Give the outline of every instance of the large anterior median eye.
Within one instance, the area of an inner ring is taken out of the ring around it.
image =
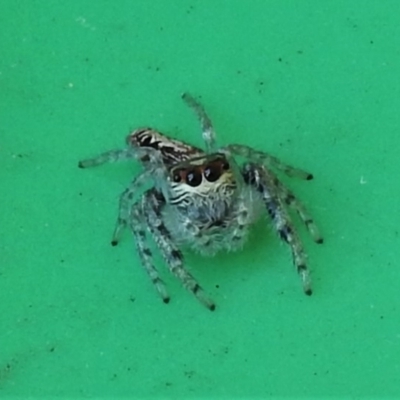
[[[225,171],[229,170],[230,167],[228,162],[224,159],[216,159],[207,164],[203,171],[204,176],[208,182],[216,182],[221,176]]]
[[[204,175],[208,182],[214,182],[218,180],[221,175],[221,169],[219,164],[215,163],[208,165],[204,170]]]
[[[187,172],[186,179],[186,183],[191,186],[194,187],[198,186],[201,184],[202,180],[202,175],[200,171],[195,169],[194,170],[190,170]]]

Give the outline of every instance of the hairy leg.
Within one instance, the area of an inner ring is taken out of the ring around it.
[[[321,244],[323,243],[323,239],[320,233],[318,228],[313,219],[306,209],[304,205],[299,201],[291,191],[287,188],[275,177],[274,181],[285,203],[296,211],[300,218],[302,220],[313,239],[316,243]]]
[[[279,190],[274,183],[274,178],[264,167],[254,164],[246,164],[244,168],[244,178],[247,183],[251,185],[259,192],[276,231],[282,240],[288,244],[291,250],[293,257],[293,261],[297,271],[301,278],[303,286],[304,293],[308,295],[312,295],[311,280],[309,270],[306,261],[306,256],[304,252],[303,247],[288,213],[285,208],[285,204],[279,194]]]
[[[283,172],[287,175],[293,177],[297,177],[301,179],[309,180],[313,179],[313,175],[303,170],[296,168],[284,163],[277,158],[267,153],[256,150],[248,146],[235,144],[231,144],[223,148],[234,154],[245,158],[256,164],[262,164],[272,169],[275,168]]]
[[[124,191],[120,196],[119,203],[119,207],[118,216],[112,239],[111,243],[114,247],[118,244],[121,232],[127,226],[132,206],[135,200],[135,196],[140,188],[149,178],[151,171],[147,170],[136,176],[130,184]]]
[[[164,303],[168,303],[170,299],[163,281],[160,277],[153,263],[152,255],[151,251],[147,245],[145,227],[146,222],[140,202],[136,202],[132,207],[129,220],[129,224],[135,240],[137,250],[141,260],[142,265],[149,276],[152,282]]]
[[[210,119],[206,113],[202,105],[194,98],[188,93],[183,93],[182,98],[190,108],[192,108],[200,122],[202,131],[203,138],[205,142],[208,152],[213,152],[215,145],[215,132],[213,128],[212,123]]]
[[[211,311],[215,310],[215,303],[209,298],[193,276],[185,269],[183,262],[183,255],[174,242],[162,219],[161,209],[164,204],[162,199],[156,191],[151,190],[146,193],[142,203],[144,212],[149,229],[153,235],[155,241],[170,270],[182,283],[185,288],[194,294],[197,299]]]

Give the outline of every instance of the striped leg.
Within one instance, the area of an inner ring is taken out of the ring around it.
[[[133,205],[135,195],[140,187],[148,180],[152,172],[151,170],[146,170],[135,178],[131,183],[127,189],[121,194],[119,202],[119,209],[118,216],[112,239],[111,243],[114,247],[118,244],[121,233],[123,229],[127,226],[132,205]]]
[[[169,233],[162,220],[161,209],[164,204],[160,197],[154,190],[149,190],[143,198],[142,204],[147,223],[157,245],[170,270],[182,283],[185,288],[194,294],[199,301],[210,310],[214,311],[216,306],[212,300],[207,296],[202,288],[197,282],[195,278],[186,270],[183,264],[183,256],[181,252],[173,242]]]
[[[295,196],[292,192],[288,189],[275,177],[274,181],[279,191],[284,202],[295,210],[306,227],[313,239],[317,244],[322,244],[324,240],[320,233],[318,228],[313,219],[304,206]]]
[[[239,244],[243,243],[248,231],[247,227],[248,228],[251,222],[252,218],[251,214],[249,212],[249,207],[247,203],[247,199],[242,196],[239,196],[237,201],[238,207],[236,216],[237,222],[237,226],[232,232],[230,236],[227,240],[228,243],[232,243],[235,248]]]
[[[244,176],[247,183],[253,185],[260,194],[275,228],[281,239],[289,245],[293,256],[293,261],[297,271],[302,280],[304,293],[308,295],[312,295],[311,281],[310,274],[306,262],[306,256],[304,252],[302,244],[296,232],[289,215],[285,209],[285,205],[282,198],[280,197],[279,192],[274,184],[274,179],[265,168],[252,164],[247,164],[244,169]]]
[[[80,168],[88,168],[98,166],[107,163],[113,163],[130,159],[136,159],[146,164],[150,163],[154,168],[158,167],[159,168],[163,166],[161,154],[156,149],[149,147],[128,147],[130,148],[115,150],[111,150],[103,153],[93,158],[83,160],[79,161],[78,166]]]
[[[134,152],[130,149],[122,149],[120,150],[114,150],[108,151],[90,159],[82,160],[78,163],[79,168],[88,168],[101,165],[107,163],[116,162],[129,159],[134,157]]]
[[[235,154],[241,156],[255,163],[264,165],[271,169],[275,168],[283,172],[287,175],[293,177],[297,177],[301,179],[309,180],[313,179],[313,175],[305,171],[291,166],[284,163],[277,158],[264,152],[258,151],[248,146],[235,144],[231,144],[223,148]]]
[[[168,303],[170,299],[163,281],[160,277],[153,263],[151,251],[147,245],[146,240],[146,234],[144,228],[145,220],[142,212],[142,208],[139,201],[133,205],[130,216],[129,223],[132,232],[135,239],[137,250],[141,260],[142,265],[148,274],[151,280],[162,299],[164,303]]]
[[[190,108],[192,108],[200,122],[202,131],[202,135],[206,145],[208,152],[213,152],[215,145],[215,132],[213,128],[212,123],[210,119],[207,115],[202,105],[188,93],[183,93],[182,98]]]

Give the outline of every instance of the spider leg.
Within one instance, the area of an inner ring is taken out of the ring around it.
[[[143,225],[145,224],[145,220],[140,202],[136,202],[132,207],[130,215],[129,224],[134,237],[138,253],[140,257],[142,266],[143,266],[161,297],[164,303],[168,303],[170,299],[164,283],[160,277],[153,263],[151,251],[147,245],[146,240],[146,234]]]
[[[310,234],[315,242],[319,244],[322,244],[324,240],[320,233],[318,228],[313,219],[306,209],[304,205],[299,201],[291,191],[287,188],[275,177],[274,182],[281,194],[284,202],[295,210],[305,225]]]
[[[162,157],[156,149],[149,147],[128,147],[130,148],[115,150],[111,150],[103,153],[97,156],[92,158],[79,161],[78,166],[80,168],[88,168],[98,166],[107,163],[111,163],[128,160],[129,159],[135,159],[139,160],[148,166],[150,162],[151,163],[158,166],[162,165]]]
[[[118,150],[111,150],[101,154],[93,158],[82,160],[78,163],[79,168],[88,168],[100,165],[107,163],[116,162],[129,159],[135,157],[132,149],[122,149]]]
[[[165,169],[162,160],[162,156],[156,149],[143,147],[141,148],[131,147],[131,148],[120,150],[112,150],[101,154],[94,158],[81,161],[78,164],[80,168],[87,168],[97,166],[109,162],[116,162],[129,159],[139,159],[143,164],[145,168],[144,172],[137,176],[120,196],[118,216],[111,243],[114,246],[118,244],[121,231],[126,227],[130,213],[131,206],[134,202],[134,196],[136,191],[151,177],[164,193],[167,197],[167,192],[163,183],[165,179]]]
[[[162,217],[161,210],[164,205],[164,201],[154,189],[148,191],[143,198],[142,205],[144,213],[149,229],[153,235],[155,241],[170,270],[182,283],[185,288],[194,294],[199,301],[211,311],[215,310],[215,303],[209,298],[193,276],[185,268],[183,264],[183,256],[181,252],[174,243],[168,230],[164,224]]]
[[[277,158],[269,154],[264,152],[258,151],[248,146],[244,145],[233,144],[223,148],[239,156],[241,156],[255,163],[265,165],[269,168],[275,168],[283,172],[287,175],[291,177],[296,177],[302,179],[309,180],[313,179],[313,175],[301,169],[299,169],[284,163]]]
[[[129,185],[120,196],[119,203],[119,207],[118,216],[111,242],[112,246],[116,246],[118,244],[121,232],[127,226],[129,219],[131,208],[134,202],[134,197],[140,187],[148,180],[152,170],[146,170],[139,175],[135,177],[133,181]]]
[[[215,132],[210,119],[207,115],[202,105],[194,98],[188,93],[183,93],[182,98],[190,108],[192,108],[200,122],[202,131],[202,135],[206,145],[208,153],[214,150],[215,144]]]
[[[252,218],[247,202],[249,200],[240,194],[237,199],[237,210],[236,217],[237,225],[235,229],[231,233],[228,239],[227,238],[228,242],[232,242],[235,244],[243,242],[243,238],[247,235],[247,228],[251,222]]]
[[[311,281],[310,274],[307,266],[306,259],[302,244],[296,232],[289,215],[286,211],[284,202],[274,181],[274,177],[270,174],[268,170],[262,166],[248,163],[244,167],[243,171],[245,182],[252,185],[260,194],[269,215],[274,225],[275,230],[277,231],[281,239],[289,245],[293,256],[293,261],[297,271],[302,280],[304,293],[308,295],[312,295]]]

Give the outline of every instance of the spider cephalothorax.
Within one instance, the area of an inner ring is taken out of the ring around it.
[[[202,253],[211,255],[221,250],[236,250],[242,247],[250,227],[259,216],[262,209],[266,211],[281,239],[290,246],[295,266],[302,280],[304,292],[308,295],[312,294],[311,281],[304,251],[288,212],[288,207],[293,208],[308,229],[315,242],[322,243],[322,239],[312,219],[290,190],[283,185],[273,170],[279,170],[288,175],[308,180],[313,179],[311,174],[284,164],[278,159],[264,152],[258,151],[247,146],[233,144],[217,149],[215,142],[215,134],[210,120],[201,105],[190,94],[184,94],[183,99],[195,112],[201,123],[206,150],[201,149],[171,138],[150,128],[137,129],[126,138],[128,149],[110,151],[92,159],[81,161],[78,166],[85,168],[123,159],[138,159],[142,164],[145,170],[135,178],[121,196],[119,214],[112,241],[113,246],[118,243],[121,230],[128,225],[136,239],[137,249],[143,265],[164,301],[169,303],[169,297],[165,285],[153,264],[151,251],[147,245],[146,232],[150,233],[172,273],[210,310],[215,310],[215,305],[184,266],[184,260],[179,246],[186,244]],[[139,186],[152,179],[155,186],[138,196]],[[234,156],[240,156],[248,160],[239,166]]]
[[[203,203],[208,204],[214,201],[221,201],[231,203],[235,190],[237,186],[235,178],[228,161],[224,155],[218,154],[199,156],[201,157],[179,163],[170,168],[169,172],[170,192],[171,190],[170,203],[181,207],[185,207],[196,204],[200,207]]]

